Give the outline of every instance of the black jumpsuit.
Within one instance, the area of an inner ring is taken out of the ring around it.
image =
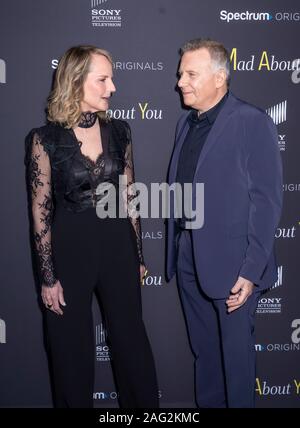
[[[158,391],[154,361],[142,318],[139,266],[143,261],[139,220],[127,217],[123,218],[99,218],[96,213],[96,207],[102,200],[95,190],[100,183],[112,183],[117,190],[119,173],[126,175],[129,184],[134,182],[130,129],[127,122],[112,120],[100,123],[103,152],[95,162],[83,155],[73,130],[68,130],[57,124],[51,124],[32,130],[27,139],[27,160],[32,200],[33,226],[42,284],[52,287],[58,278],[63,288],[66,306],[62,317],[45,309],[46,328],[53,379],[55,407],[92,407],[95,368],[93,322],[91,305],[93,292],[97,293],[101,302],[103,318],[106,324],[120,406],[133,408],[158,407]]]

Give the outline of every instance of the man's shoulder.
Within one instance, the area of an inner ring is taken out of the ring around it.
[[[270,119],[266,111],[259,107],[251,103],[233,96],[235,99],[236,105],[235,109],[239,114],[242,118],[247,119],[259,120],[260,119],[265,120],[269,120]]]

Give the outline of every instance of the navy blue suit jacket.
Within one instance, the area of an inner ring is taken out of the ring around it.
[[[277,269],[274,252],[274,235],[280,219],[282,204],[282,165],[278,145],[277,130],[271,118],[263,111],[237,98],[230,93],[209,134],[203,149],[199,157],[193,183],[204,183],[204,224],[202,228],[191,230],[197,275],[202,288],[210,298],[227,298],[239,275],[246,278],[262,289],[270,288],[277,279]],[[171,217],[168,221],[167,254],[167,276],[170,281],[177,269],[177,240],[179,232],[174,217],[173,203],[170,209]],[[189,128],[186,112],[177,123],[175,145],[170,164],[168,181],[170,185],[175,182],[180,152]]]

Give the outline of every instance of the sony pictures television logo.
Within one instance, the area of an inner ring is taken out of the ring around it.
[[[287,100],[284,101],[266,109],[267,114],[272,118],[276,126],[286,121],[287,119]]]
[[[111,360],[110,349],[108,345],[107,344],[107,333],[102,323],[97,325],[96,326],[95,336],[96,344],[96,361],[102,362],[106,362]]]
[[[121,14],[122,10],[117,8],[109,7],[105,7],[108,2],[112,3],[111,0],[90,0],[91,10],[91,23],[94,28],[99,27],[101,28],[106,27],[111,27],[120,28],[122,25],[122,18]]]
[[[273,106],[266,109],[267,114],[269,115],[277,126],[287,121],[287,100],[285,100]],[[286,134],[278,134],[278,146],[280,151],[285,151],[286,149]]]
[[[281,313],[282,307],[282,298],[280,297],[265,297],[265,296],[264,292],[259,300],[256,312],[260,314],[276,314]],[[277,280],[273,286],[269,289],[271,290],[276,288],[282,286],[283,282],[283,266],[281,265],[282,266],[278,266],[278,276]]]
[[[287,121],[287,100],[285,100],[281,102],[266,109],[266,113],[271,117],[275,125],[279,125]],[[278,134],[278,142],[279,150],[281,151],[285,151],[286,149],[286,134]]]
[[[278,271],[278,278],[274,285],[269,289],[272,289],[282,286],[283,282],[283,266],[281,265],[282,266],[278,266],[277,273]]]

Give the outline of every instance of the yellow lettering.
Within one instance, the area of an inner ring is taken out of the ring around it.
[[[258,392],[259,395],[262,395],[262,392],[260,383],[259,378],[256,378],[256,387],[255,391]]]
[[[294,378],[294,383],[296,387],[296,394],[298,395],[300,392],[300,380],[298,383]]]
[[[231,63],[233,60],[233,70],[236,70],[237,68],[237,48],[233,48],[230,55],[230,59]]]
[[[263,51],[259,65],[258,70],[260,71],[262,67],[267,67],[268,71],[270,71],[270,67],[268,58],[267,53],[266,51]],[[265,62],[262,61],[265,59]]]
[[[144,108],[140,102],[139,105],[139,106],[142,113],[142,121],[145,117],[145,112],[147,108],[148,104],[149,103],[144,103]]]

